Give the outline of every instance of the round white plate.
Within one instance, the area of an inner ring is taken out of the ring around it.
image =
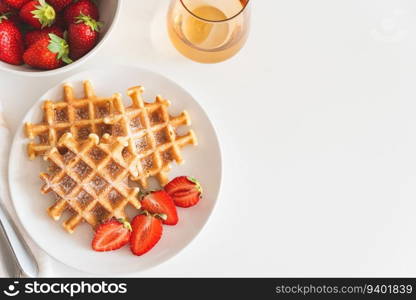
[[[192,127],[197,135],[199,146],[188,146],[183,149],[184,165],[172,165],[172,170],[169,174],[170,178],[181,175],[188,175],[196,177],[201,181],[204,191],[204,197],[195,207],[184,209],[178,208],[180,221],[176,226],[165,226],[161,241],[149,252],[139,258],[131,254],[128,245],[117,251],[107,252],[95,252],[90,248],[93,232],[88,224],[80,224],[74,234],[70,235],[63,228],[60,223],[68,217],[64,214],[60,221],[56,222],[47,215],[46,210],[53,202],[53,195],[41,195],[40,188],[42,183],[38,174],[45,169],[45,162],[40,158],[30,162],[26,153],[27,140],[24,135],[23,126],[25,122],[39,123],[42,117],[41,104],[44,99],[62,100],[62,84],[57,85],[48,91],[36,102],[23,119],[14,139],[12,146],[9,164],[9,184],[14,206],[21,222],[34,241],[49,254],[67,265],[86,272],[105,275],[137,272],[164,262],[186,247],[201,230],[208,219],[216,203],[220,188],[222,171],[220,147],[214,128],[204,110],[192,96],[174,82],[158,74],[139,68],[121,66],[101,68],[80,73],[65,80],[73,85],[77,96],[82,96],[82,81],[87,79],[91,80],[98,96],[109,96],[116,92],[122,93],[125,103],[129,103],[129,99],[126,95],[127,88],[137,85],[145,86],[144,98],[152,102],[158,93],[173,102],[169,111],[174,115],[184,110],[188,111],[192,120]]]

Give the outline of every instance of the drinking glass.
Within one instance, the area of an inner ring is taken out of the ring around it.
[[[250,7],[249,0],[172,0],[169,9],[167,19],[167,24],[169,36],[173,44],[180,53],[189,58],[195,61],[203,63],[215,63],[223,61],[233,56],[242,48],[246,41],[248,35],[250,23]]]

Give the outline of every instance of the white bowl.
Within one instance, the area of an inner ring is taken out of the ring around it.
[[[61,73],[71,70],[79,66],[96,54],[110,35],[118,19],[121,8],[121,0],[101,0],[97,1],[100,15],[100,21],[104,23],[104,25],[101,31],[99,41],[95,47],[87,54],[80,59],[70,64],[57,69],[51,70],[40,70],[34,69],[26,65],[17,66],[5,63],[0,61],[0,70],[2,70],[21,75],[35,77],[55,75]]]

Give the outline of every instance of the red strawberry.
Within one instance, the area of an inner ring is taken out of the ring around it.
[[[56,12],[60,12],[62,10],[70,4],[71,4],[72,0],[48,0],[47,2],[54,8]]]
[[[18,16],[18,11],[13,8],[7,4],[6,3],[4,0],[0,0],[0,16],[4,15],[5,16],[6,16],[8,20],[15,22],[15,23],[18,27],[20,24],[20,20]]]
[[[7,14],[6,15],[8,19],[9,20],[13,22],[20,28],[22,33],[24,33],[25,28],[24,27],[26,26],[22,26],[21,21],[18,15],[12,12],[11,12]]]
[[[99,31],[102,25],[102,23],[96,21],[90,17],[85,15],[81,15],[77,18],[76,23],[70,24],[68,28],[68,39],[70,47],[70,57],[75,60],[83,56],[91,50],[96,44],[98,40],[99,35]]]
[[[77,17],[78,17],[82,14],[86,16],[88,16],[95,20],[99,20],[99,13],[98,8],[95,4],[95,3],[90,0],[80,0],[76,2],[67,7],[64,12],[64,18],[67,25],[68,25],[75,22]]]
[[[190,207],[198,203],[201,197],[202,193],[202,188],[199,182],[195,179],[191,177],[185,176],[181,176],[175,178],[167,184],[164,188],[166,192],[170,195],[176,205],[180,207]]]
[[[0,0],[0,15],[6,14],[7,13],[11,11],[13,9],[2,0]]]
[[[15,65],[20,65],[24,63],[22,57],[24,49],[23,37],[19,29],[14,22],[10,21],[4,16],[0,16],[0,60]]]
[[[44,27],[52,25],[55,19],[56,15],[54,8],[50,5],[45,2],[45,0],[34,0],[25,4],[21,9],[19,15],[22,21],[38,29],[44,28]]]
[[[49,34],[52,33],[62,38],[64,34],[63,30],[59,27],[55,25],[52,26],[44,29],[30,31],[26,33],[25,38],[25,44],[28,49],[32,44],[43,38],[48,38]]]
[[[35,68],[48,70],[51,69],[55,69],[62,66],[65,63],[72,63],[68,56],[69,48],[65,40],[53,34],[49,34],[47,37],[42,38],[36,42],[27,49],[23,55],[23,59],[26,64]]]
[[[58,26],[64,29],[66,28],[66,25],[64,19],[63,12],[61,12],[56,14],[55,21],[54,25]]]
[[[132,229],[129,223],[123,219],[112,219],[102,224],[97,227],[92,243],[92,248],[96,251],[110,251],[118,249],[129,243],[130,238]]]
[[[131,224],[133,230],[130,241],[130,247],[133,254],[139,256],[144,254],[153,248],[161,238],[163,229],[162,226],[162,221],[157,216],[149,214],[148,212],[144,211],[143,214],[137,215],[133,220]]]
[[[23,5],[30,1],[31,0],[3,0],[4,4],[5,3],[9,6],[16,9],[19,9],[23,7]]]
[[[163,190],[158,191],[152,192],[144,196],[141,200],[141,204],[143,209],[148,211],[152,213],[160,214],[164,214],[168,217],[163,222],[164,224],[169,225],[176,225],[178,222],[178,216],[176,208],[172,198]]]

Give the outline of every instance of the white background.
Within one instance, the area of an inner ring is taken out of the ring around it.
[[[217,206],[208,224],[194,242],[176,257],[158,267],[132,276],[416,276],[416,217],[416,1],[409,0],[252,0],[252,31],[247,44],[237,56],[224,63],[209,65],[195,63],[180,56],[169,43],[165,30],[166,1],[124,0],[121,21],[98,55],[73,72],[54,77],[33,79],[0,72],[0,97],[5,107],[7,121],[14,131],[27,109],[49,88],[73,73],[98,65],[122,63],[145,67],[170,77],[191,92],[207,111],[218,130],[223,150],[224,168],[223,189]],[[87,276],[54,260],[53,267],[56,276]]]

